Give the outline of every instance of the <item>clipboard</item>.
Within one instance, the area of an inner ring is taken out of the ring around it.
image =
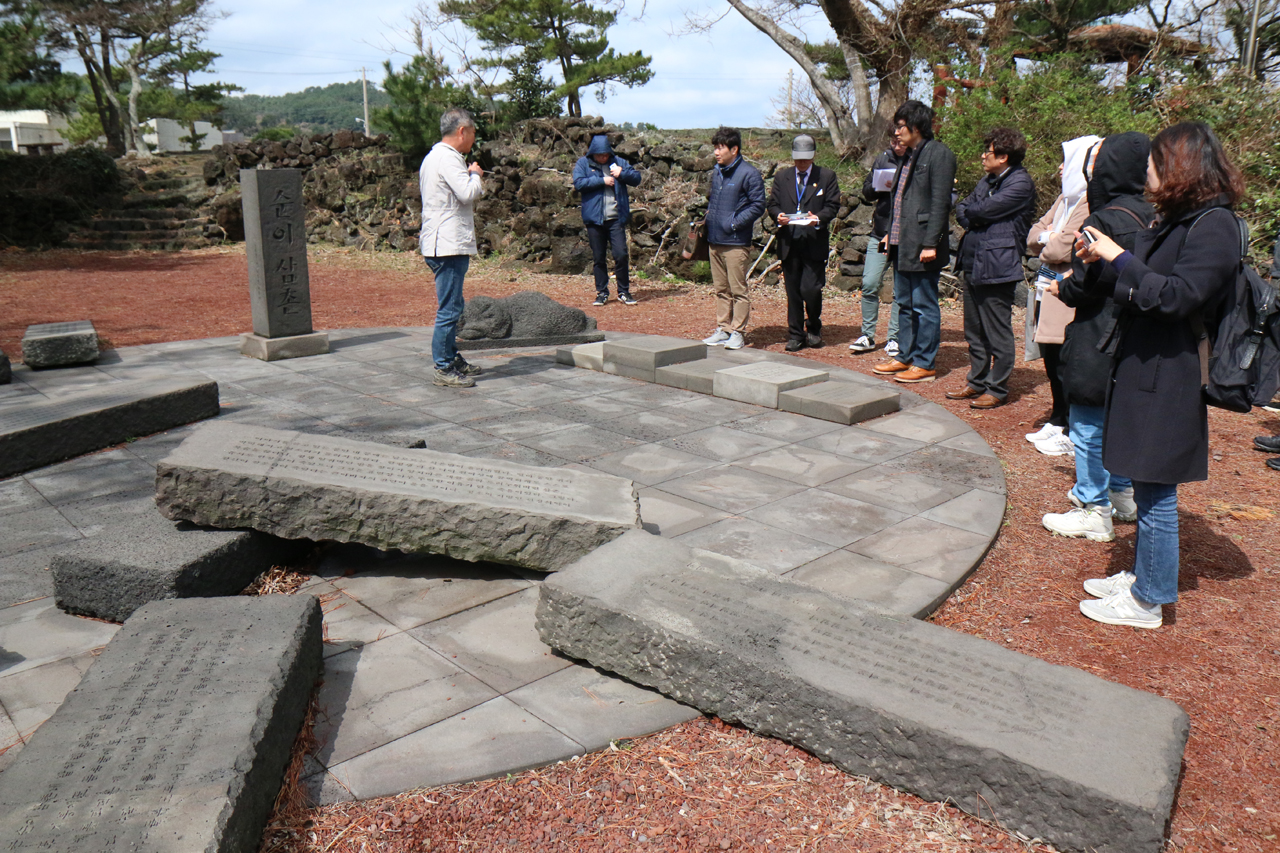
[[[894,180],[896,173],[896,169],[877,169],[873,171],[872,184],[872,189],[877,192],[891,192]]]

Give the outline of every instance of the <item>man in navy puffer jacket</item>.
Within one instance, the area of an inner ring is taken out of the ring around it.
[[[632,165],[614,155],[605,133],[592,136],[587,155],[579,159],[573,170],[573,185],[582,197],[582,214],[593,256],[593,270],[596,292],[595,306],[602,306],[609,300],[606,249],[611,247],[615,265],[618,299],[627,306],[636,304],[629,291],[629,262],[627,250],[626,225],[630,217],[627,185],[636,186],[641,182],[641,175]]]
[[[741,138],[738,130],[722,127],[713,135],[712,142],[716,164],[712,176],[706,225],[711,271],[716,294],[717,328],[704,342],[709,345],[723,345],[727,349],[738,349],[745,345],[744,336],[750,313],[750,303],[746,279],[753,226],[765,211],[765,185],[759,171],[740,156]]]

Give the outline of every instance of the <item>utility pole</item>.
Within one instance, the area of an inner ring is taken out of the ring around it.
[[[794,118],[793,101],[793,70],[788,68],[787,85],[787,102],[786,119],[788,129],[794,128],[795,124]]]
[[[367,136],[371,135],[369,120],[369,108],[366,69],[362,67],[362,84],[363,94],[364,120],[364,131]]]
[[[1253,77],[1257,58],[1257,42],[1261,0],[1253,0],[1252,16],[1243,58],[1243,64],[1245,73]]]

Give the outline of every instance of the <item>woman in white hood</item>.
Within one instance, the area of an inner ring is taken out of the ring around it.
[[[1066,326],[1073,319],[1074,311],[1051,294],[1044,292],[1044,285],[1051,281],[1059,280],[1071,271],[1075,234],[1089,214],[1085,168],[1089,153],[1102,139],[1091,134],[1062,143],[1064,159],[1060,169],[1062,192],[1048,211],[1030,230],[1027,241],[1029,253],[1038,256],[1042,264],[1036,288],[1028,293],[1025,361],[1043,357],[1052,395],[1052,409],[1048,421],[1037,431],[1026,436],[1042,453],[1049,455],[1065,455],[1072,452],[1072,446],[1064,431],[1067,425],[1068,407],[1059,376],[1058,363]]]

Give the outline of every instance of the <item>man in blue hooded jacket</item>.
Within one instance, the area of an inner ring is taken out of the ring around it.
[[[606,134],[596,134],[590,141],[587,154],[579,159],[573,170],[573,185],[582,198],[581,211],[593,257],[593,271],[596,290],[595,306],[604,306],[609,299],[606,249],[611,247],[615,266],[618,300],[627,305],[637,304],[629,292],[629,262],[627,248],[626,224],[630,217],[627,185],[637,186],[642,176],[633,166],[614,155]]]

